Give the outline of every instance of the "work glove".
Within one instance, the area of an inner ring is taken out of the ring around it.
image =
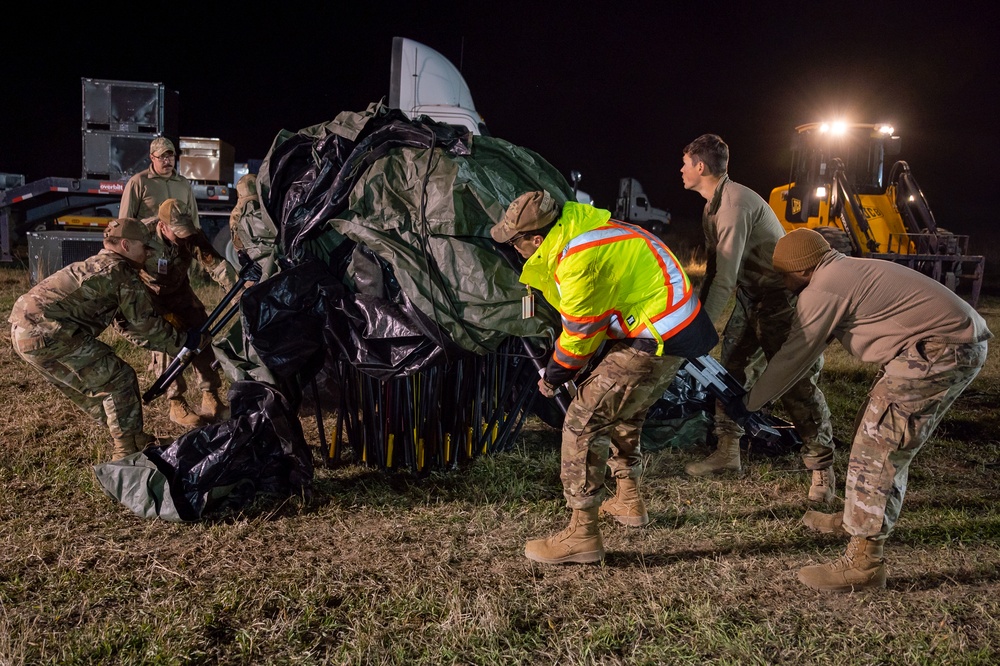
[[[745,426],[747,422],[753,414],[747,410],[742,398],[736,398],[723,402],[723,408],[728,416],[741,427]]]
[[[193,328],[188,331],[184,346],[191,351],[200,351],[205,349],[210,345],[212,340],[211,336],[206,333],[204,333],[198,328]]]
[[[752,412],[748,411],[742,399],[734,399],[724,404],[725,413],[752,437],[772,442],[780,441],[780,434],[772,425],[768,418],[759,412]]]

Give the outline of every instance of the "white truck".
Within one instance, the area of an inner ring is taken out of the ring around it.
[[[432,48],[411,39],[397,36],[393,38],[388,106],[402,110],[411,119],[424,115],[436,121],[466,128],[474,134],[489,135],[485,120],[475,107],[470,90],[460,71],[444,56]],[[642,226],[656,233],[661,233],[669,226],[671,217],[668,211],[651,206],[639,182],[633,178],[622,178],[619,183],[618,195],[613,212],[615,218]],[[582,176],[579,171],[573,170],[570,177],[577,200],[584,203],[594,203],[589,194],[577,187]]]

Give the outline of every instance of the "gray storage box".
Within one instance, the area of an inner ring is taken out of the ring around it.
[[[193,181],[233,184],[232,179],[234,175],[234,147],[218,138],[180,137],[179,146],[180,153],[178,163],[178,172],[183,176]]]
[[[85,130],[83,134],[83,178],[92,178],[112,180],[124,180],[134,174],[149,167],[149,146],[155,135],[145,134],[126,134],[105,131]]]
[[[167,90],[162,83],[134,82],[83,78],[83,122],[82,129],[127,133],[144,133],[156,135],[177,136],[179,99],[176,91]]]
[[[29,255],[29,279],[32,285],[71,263],[85,259],[99,252],[103,247],[103,233],[99,231],[68,231],[54,230],[50,231],[29,232],[27,236]]]

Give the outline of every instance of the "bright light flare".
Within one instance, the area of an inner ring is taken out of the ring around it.
[[[818,186],[815,192],[815,196],[819,199],[825,199],[827,195],[827,188],[824,186]]]
[[[888,124],[882,124],[878,129],[879,133],[891,136],[894,132],[894,127]]]
[[[832,135],[842,135],[846,133],[847,129],[847,123],[843,121],[836,121],[832,123],[824,122],[819,125],[819,133],[828,133]]]

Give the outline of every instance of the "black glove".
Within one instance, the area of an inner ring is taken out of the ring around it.
[[[748,411],[742,398],[733,399],[723,404],[724,410],[729,417],[740,426],[744,427],[746,423],[753,413]]]
[[[201,350],[200,346],[202,341],[202,332],[197,328],[193,328],[188,331],[184,346],[190,350]]]

